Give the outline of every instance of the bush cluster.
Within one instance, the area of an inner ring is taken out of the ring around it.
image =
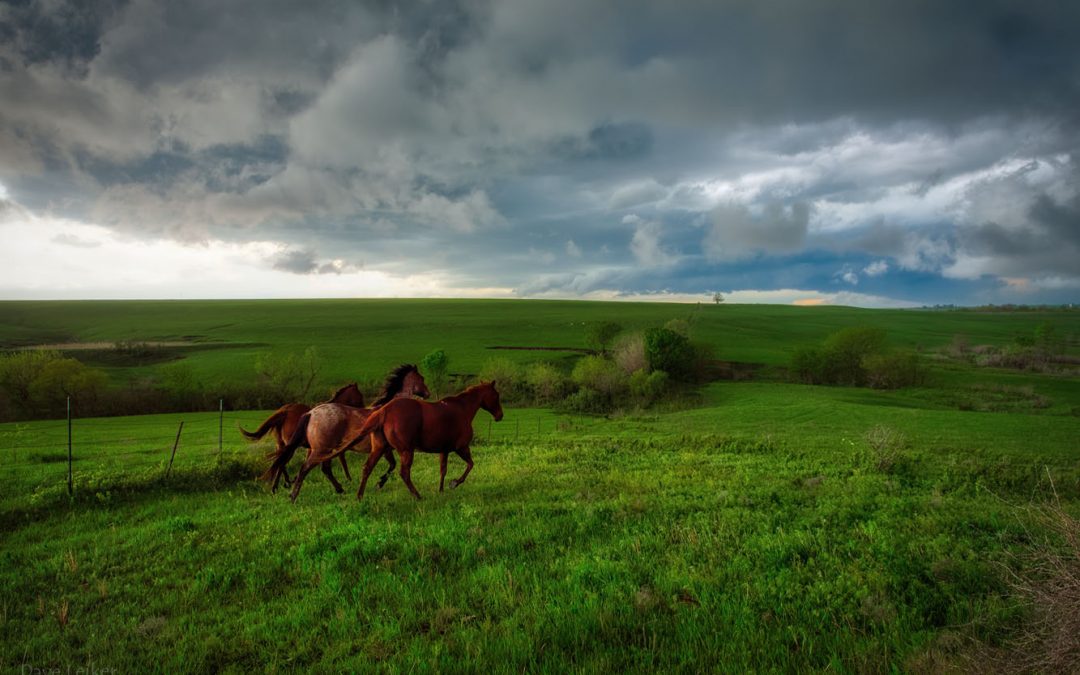
[[[792,355],[791,371],[798,380],[811,384],[854,386],[866,386],[883,389],[892,389],[921,384],[924,379],[924,370],[915,353],[889,351],[886,346],[886,333],[883,329],[874,327],[851,327],[839,331],[829,336],[821,345],[797,349]]]

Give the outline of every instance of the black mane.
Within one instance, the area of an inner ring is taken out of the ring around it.
[[[417,366],[413,364],[401,364],[392,370],[387,376],[380,394],[372,404],[372,408],[378,407],[387,403],[402,391],[404,379],[411,372],[418,372]]]

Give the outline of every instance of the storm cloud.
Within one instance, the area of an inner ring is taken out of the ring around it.
[[[0,5],[0,198],[12,203],[2,225],[31,247],[33,219],[64,219],[55,245],[99,251],[77,227],[105,228],[124,241],[167,242],[184,247],[252,247],[269,273],[346,279],[385,275],[387,279],[434,275],[418,287],[442,294],[594,295],[693,294],[798,290],[878,304],[1072,301],[1080,284],[1080,113],[1080,6],[1060,2],[948,3],[875,3],[726,0],[722,2],[479,1],[406,3],[166,2],[155,0],[89,3],[57,1]],[[0,277],[0,292],[20,298],[19,279]],[[92,288],[113,283],[104,268]]]

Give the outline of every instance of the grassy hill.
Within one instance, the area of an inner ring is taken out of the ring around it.
[[[192,346],[162,348],[172,357],[184,357],[200,378],[210,381],[253,377],[256,354],[268,351],[300,353],[309,346],[317,346],[324,365],[319,384],[323,390],[351,379],[377,379],[398,362],[416,362],[435,348],[446,350],[454,372],[475,373],[494,353],[523,362],[542,360],[565,363],[577,357],[563,352],[489,350],[494,346],[584,347],[585,324],[609,319],[630,330],[660,326],[672,319],[690,319],[695,339],[715,346],[717,359],[776,365],[786,365],[794,348],[816,342],[845,326],[867,325],[885,328],[893,346],[931,349],[945,346],[958,334],[975,344],[1002,345],[1021,335],[1030,335],[1038,324],[1051,320],[1063,335],[1080,335],[1080,312],[983,313],[968,311],[874,310],[839,307],[816,307],[512,300],[277,300],[271,301],[111,301],[89,302],[0,302],[0,348],[44,344],[189,340]],[[154,374],[163,364],[131,367],[107,359],[103,362],[120,380]]]
[[[257,425],[267,410],[74,420],[74,497],[67,495],[67,426],[59,420],[0,425],[0,665],[5,669],[88,666],[146,671],[406,670],[463,672],[732,671],[949,672],[962,669],[1000,670],[1025,655],[1045,653],[1039,620],[1075,616],[1073,605],[1053,606],[1023,588],[1054,588],[1045,556],[1077,572],[1080,554],[1065,536],[1080,514],[1080,385],[1076,377],[984,368],[928,357],[932,376],[928,386],[892,391],[799,385],[768,378],[708,383],[693,402],[601,417],[510,406],[498,425],[482,412],[476,419],[475,470],[458,490],[437,493],[437,458],[418,456],[413,477],[425,500],[414,502],[398,478],[356,502],[354,481],[338,496],[315,471],[295,504],[255,482],[270,444],[247,444],[235,427]],[[169,340],[191,336],[220,347],[181,352],[203,372],[224,378],[247,377],[259,349],[320,347],[329,379],[415,360],[437,346],[450,352],[455,371],[479,368],[494,345],[581,347],[586,321],[615,320],[627,327],[651,327],[694,312],[694,336],[714,344],[719,358],[782,365],[792,350],[850,324],[884,326],[894,344],[932,351],[964,333],[972,344],[1006,344],[1049,318],[1067,335],[1078,328],[1074,314],[996,314],[745,306],[479,301],[321,301],[160,303],[6,303],[0,306],[0,336],[8,345],[66,341]],[[519,360],[562,358],[558,352],[499,352]],[[164,476],[180,421],[185,425],[170,478]],[[1069,664],[1047,662],[1035,670],[1061,671]],[[153,373],[154,364],[112,372]],[[449,476],[464,468],[452,458]]]

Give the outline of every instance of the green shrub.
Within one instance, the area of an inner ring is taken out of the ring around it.
[[[561,412],[572,413],[578,413],[601,414],[609,412],[613,409],[613,403],[610,397],[593,389],[583,388],[563,399],[556,409]]]
[[[883,354],[873,354],[865,357],[862,364],[866,374],[866,382],[870,387],[878,389],[895,389],[922,384],[925,378],[925,374],[917,356],[912,353],[898,352]]]
[[[488,359],[481,369],[479,376],[482,382],[496,381],[502,402],[520,402],[526,393],[523,369],[520,365],[506,357],[501,356]]]
[[[581,387],[590,389],[600,393],[610,398],[614,398],[626,393],[628,386],[627,376],[613,361],[597,356],[585,356],[578,360],[571,377],[573,381]]]
[[[588,347],[602,354],[606,354],[609,346],[616,336],[622,331],[622,327],[617,323],[609,321],[602,321],[588,324],[585,329],[585,341]]]
[[[534,363],[525,369],[525,381],[536,403],[547,404],[560,400],[567,394],[571,386],[566,376],[556,367],[548,363]]]
[[[802,347],[797,349],[792,353],[791,369],[798,381],[808,384],[818,384],[823,383],[825,370],[822,350],[817,347]]]
[[[440,396],[445,388],[447,383],[447,378],[449,359],[444,350],[440,349],[436,349],[426,355],[420,362],[420,368],[425,376],[425,382],[431,386],[435,391],[435,396]]]
[[[669,376],[665,371],[657,370],[647,373],[643,370],[638,370],[630,376],[629,387],[632,395],[647,405],[652,403],[661,398],[667,393],[669,386]]]
[[[681,335],[689,339],[691,337],[690,332],[691,331],[690,324],[686,319],[672,319],[665,323],[664,328]]]
[[[837,332],[827,338],[823,344],[823,360],[827,383],[844,385],[859,386],[866,384],[866,372],[863,366],[863,360],[869,356],[882,352],[884,348],[886,333],[883,329],[872,327],[850,327]]]
[[[792,355],[791,369],[797,379],[806,383],[855,386],[867,386],[869,376],[866,366],[869,358],[885,354],[885,330],[873,327],[850,327],[832,334],[818,347],[805,347],[797,349]],[[878,369],[902,370],[900,361],[871,361]]]
[[[321,368],[321,361],[317,348],[311,345],[302,354],[290,353],[283,354],[266,352],[257,355],[255,361],[255,370],[264,389],[272,400],[278,401],[278,405],[283,403],[306,400]]]
[[[690,342],[686,337],[666,328],[655,328],[646,332],[644,338],[645,353],[650,369],[666,371],[674,380],[685,381],[694,372],[695,354]]]

